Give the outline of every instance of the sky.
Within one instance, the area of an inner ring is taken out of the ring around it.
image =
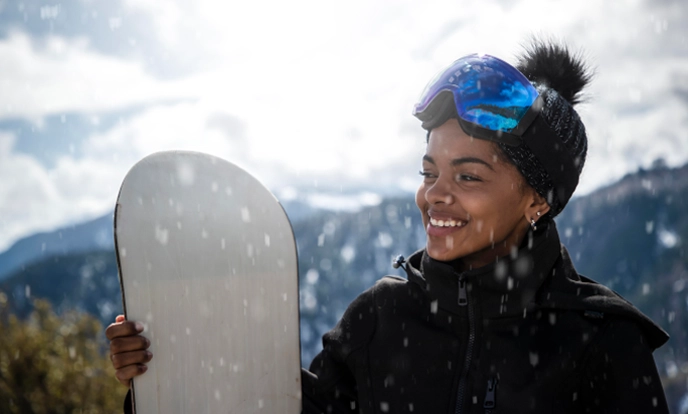
[[[426,135],[410,112],[421,90],[434,74],[460,56],[474,52],[489,53],[512,62],[532,34],[562,40],[586,59],[596,72],[593,82],[585,92],[587,101],[577,107],[589,134],[589,155],[577,194],[587,194],[661,158],[673,167],[688,162],[688,5],[684,0],[576,0],[493,0],[469,1],[352,0],[233,1],[197,0],[66,0],[58,2],[0,0],[0,252],[23,236],[94,218],[112,211],[121,182],[131,165],[152,152],[175,149],[202,151],[230,160],[254,174],[281,198],[311,191],[357,192],[367,201],[371,194],[415,191]]]

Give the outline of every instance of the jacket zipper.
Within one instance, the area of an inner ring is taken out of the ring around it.
[[[472,303],[469,303],[466,285],[465,277],[461,274],[459,277],[459,289],[458,302],[459,306],[467,306],[468,310],[468,317],[469,333],[465,359],[458,387],[457,397],[455,410],[455,414],[460,414],[464,401],[467,383],[467,377],[469,372],[472,356],[475,339],[474,311]]]
[[[468,303],[467,292],[465,279],[462,275],[459,278],[459,287],[458,304],[461,306],[466,306]]]
[[[488,379],[486,394],[484,404],[483,406],[485,410],[485,414],[491,414],[496,407],[496,388],[499,378],[496,377]]]

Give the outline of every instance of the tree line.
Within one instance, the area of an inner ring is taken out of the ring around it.
[[[114,372],[107,355],[107,343],[101,323],[94,317],[83,312],[71,311],[57,315],[47,300],[33,299],[33,310],[27,318],[21,319],[9,311],[7,295],[0,290],[0,413],[15,414],[53,414],[122,413],[122,401],[127,390],[115,380]]]

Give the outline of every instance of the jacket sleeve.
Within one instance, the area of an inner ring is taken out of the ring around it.
[[[323,336],[323,349],[313,360],[308,371],[302,370],[302,382],[303,414],[316,414],[329,413],[338,414],[359,412],[358,389],[356,371],[362,369],[351,356],[368,344],[374,332],[376,320],[373,293],[375,288],[370,288],[351,303],[334,329]]]
[[[133,414],[133,410],[131,396],[131,389],[129,389],[124,400],[123,411],[124,414]]]
[[[584,411],[597,413],[669,413],[665,395],[651,349],[648,345],[640,328],[634,322],[625,319],[611,320],[602,333],[600,341],[592,347],[592,352],[587,364],[580,389]]]

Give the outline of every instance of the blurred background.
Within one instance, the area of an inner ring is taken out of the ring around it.
[[[688,257],[688,4],[682,0],[562,1],[529,0],[435,1],[380,0],[339,2],[314,0],[236,2],[127,0],[0,1],[0,331],[0,413],[118,412],[124,392],[108,366],[102,329],[122,310],[112,236],[112,212],[121,180],[135,162],[156,150],[183,149],[207,152],[235,162],[261,179],[279,197],[292,221],[300,250],[302,362],[306,367],[319,348],[320,336],[334,325],[348,303],[381,276],[396,272],[390,265],[391,256],[411,253],[424,245],[424,234],[413,200],[426,135],[410,112],[415,99],[431,76],[459,56],[474,52],[490,53],[511,62],[532,34],[560,39],[584,56],[597,73],[578,110],[589,132],[589,155],[577,194],[557,222],[579,271],[625,295],[673,336],[655,355],[673,413],[688,413]]]

